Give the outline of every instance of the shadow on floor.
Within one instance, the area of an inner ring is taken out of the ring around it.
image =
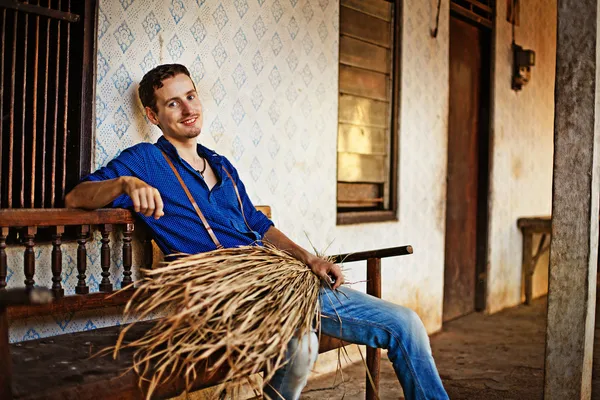
[[[443,331],[433,335],[431,339],[433,353],[441,376],[450,398],[454,400],[488,400],[503,399],[535,400],[543,398],[543,374],[547,301],[545,297],[534,301],[531,306],[520,306],[491,315],[475,313],[444,324]],[[346,384],[333,389],[321,389],[333,385],[333,376],[322,376],[315,380],[311,380],[302,395],[301,399],[336,399],[353,400],[364,399],[365,383],[365,371],[363,365],[359,362],[345,368]],[[382,363],[381,392],[380,400],[402,399],[400,388],[389,362],[386,358]],[[596,328],[593,380],[593,399],[600,399],[600,329]]]

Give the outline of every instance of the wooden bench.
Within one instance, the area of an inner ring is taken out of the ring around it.
[[[131,349],[122,351],[116,361],[109,356],[90,358],[98,350],[114,345],[122,327],[116,326],[9,344],[8,335],[9,322],[29,317],[107,308],[124,305],[130,298],[135,288],[113,294],[115,277],[110,276],[111,255],[110,232],[122,235],[122,254],[123,270],[121,279],[123,286],[132,282],[132,240],[135,224],[135,217],[130,211],[117,209],[104,209],[93,211],[65,209],[0,209],[0,399],[97,399],[101,398],[144,399],[144,392],[138,386],[137,376],[133,372],[123,373],[131,364]],[[51,304],[33,305],[30,295],[35,284],[35,250],[36,236],[40,230],[50,230],[52,250],[50,265],[44,263],[36,268],[51,268],[52,282],[50,289],[55,299]],[[411,246],[393,248],[335,256],[335,262],[367,261],[367,293],[381,297],[381,258],[412,254]],[[6,246],[9,229],[21,229],[24,251],[25,288],[6,290],[7,264]],[[77,226],[77,284],[74,295],[65,296],[61,283],[62,263],[62,238],[67,226]],[[98,229],[101,235],[100,262],[102,280],[99,284],[99,292],[91,292],[86,282],[87,264],[87,245],[94,229]],[[367,365],[377,390],[379,382],[380,350],[367,348]],[[184,381],[175,381],[158,388],[154,398],[166,398],[178,395],[184,391]],[[211,376],[200,375],[193,385],[194,390],[221,383],[225,370]],[[142,240],[143,252],[142,267],[151,268],[153,251],[150,237]],[[319,348],[320,353],[345,345],[339,339],[323,336]],[[151,321],[136,324],[127,340],[142,336],[153,325]],[[367,400],[376,398],[375,392],[367,380]],[[258,207],[262,211],[270,217],[270,207]]]
[[[522,232],[522,273],[524,277],[525,291],[525,304],[530,305],[533,297],[533,275],[540,258],[545,252],[549,250],[550,244],[550,240],[546,240],[550,237],[551,231],[551,216],[544,216],[542,217],[536,217],[518,218],[517,225]],[[533,234],[542,234],[535,253],[533,250]]]

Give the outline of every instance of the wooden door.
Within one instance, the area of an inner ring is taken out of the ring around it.
[[[489,50],[489,32],[470,23],[452,16],[450,20],[450,61],[449,82],[450,88],[448,142],[447,199],[445,251],[445,274],[443,320],[447,321],[469,313],[475,310],[478,247],[483,241],[478,242],[478,236],[488,233],[480,227],[488,223],[478,225],[478,208],[482,208],[482,201],[487,203],[485,190],[481,190],[480,181],[487,182],[487,176],[482,179],[481,172],[487,173],[487,166],[482,164],[481,151],[481,145],[487,143],[487,139],[481,140],[482,135],[488,135],[487,110],[489,87]],[[480,212],[480,218],[487,218],[487,212]]]

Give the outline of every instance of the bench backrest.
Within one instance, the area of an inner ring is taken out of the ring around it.
[[[87,211],[75,209],[0,209],[0,290],[6,287],[8,263],[6,249],[9,229],[20,228],[24,246],[24,264],[25,286],[32,289],[34,285],[51,287],[56,300],[52,304],[41,306],[17,306],[8,308],[8,315],[10,320],[20,319],[35,316],[107,308],[126,304],[133,293],[131,290],[113,294],[115,290],[133,284],[132,270],[133,264],[132,243],[136,220],[134,213],[124,209],[101,209],[93,211]],[[74,296],[65,296],[62,284],[63,258],[62,250],[64,233],[67,226],[75,226],[77,231],[77,283]],[[50,230],[51,236],[52,253],[49,262],[44,262],[41,267],[48,268],[48,263],[52,273],[51,282],[35,282],[36,266],[35,252],[36,237],[41,230]],[[101,235],[100,250],[100,267],[102,279],[99,283],[99,292],[91,292],[86,279],[88,272],[87,258],[88,244],[94,230],[99,230]],[[152,238],[144,234],[142,240],[143,251],[142,266],[151,269],[153,262]],[[110,271],[112,260],[111,254],[116,251],[122,252],[123,273],[120,277],[111,276]],[[121,235],[123,245],[120,249],[110,243],[110,236],[113,232]],[[271,214],[271,206],[262,205],[255,207],[270,218]]]

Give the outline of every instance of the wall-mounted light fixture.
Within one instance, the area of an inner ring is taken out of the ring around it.
[[[516,91],[521,90],[524,85],[528,83],[531,77],[531,69],[535,64],[535,53],[533,50],[525,49],[521,46],[516,44],[515,39],[515,26],[519,25],[520,17],[520,7],[519,0],[506,0],[507,6],[506,17],[507,15],[507,21],[511,23],[512,33],[513,72],[512,73],[512,89]]]
[[[513,42],[512,46],[513,52],[513,66],[512,89],[517,91],[522,89],[523,86],[528,83],[531,77],[531,69],[535,64],[535,53],[533,50],[525,49]]]

